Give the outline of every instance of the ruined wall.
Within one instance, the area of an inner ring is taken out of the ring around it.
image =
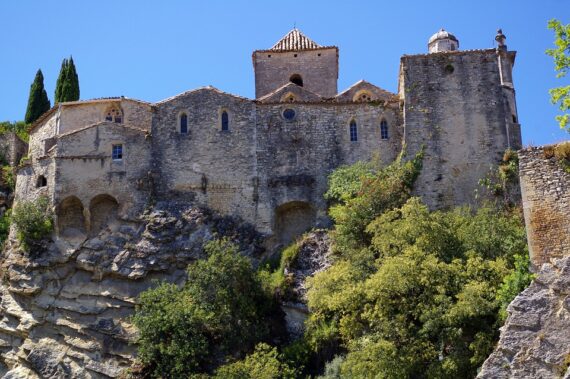
[[[513,118],[506,110],[510,109],[501,80],[497,54],[494,49],[473,51],[459,51],[402,57],[400,72],[400,95],[404,103],[405,142],[412,154],[424,144],[426,148],[423,169],[416,185],[418,193],[431,208],[445,207],[473,203],[474,193],[480,179],[487,174],[491,166],[497,164],[508,147],[520,149],[520,127],[519,123],[507,122]]]
[[[255,74],[255,78],[256,98],[259,98],[275,90],[288,82],[292,74],[299,74],[303,80],[303,87],[310,91],[325,97],[334,97],[337,93],[338,65],[338,48],[334,47],[332,48],[324,48],[301,51],[280,52],[271,50],[255,51],[253,54],[253,62]]]
[[[535,270],[540,268],[543,263],[548,262],[553,258],[560,258],[570,254],[570,174],[564,170],[556,158],[552,156],[553,146],[544,148],[529,148],[521,150],[519,154],[520,179],[524,213],[531,260]]]
[[[13,132],[6,132],[0,136],[0,154],[3,158],[5,160],[5,164],[8,164],[12,166],[18,165],[22,157],[26,156],[28,148],[27,143],[23,141]]]

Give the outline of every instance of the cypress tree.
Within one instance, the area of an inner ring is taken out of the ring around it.
[[[44,87],[44,80],[43,75],[40,68],[36,74],[35,78],[30,88],[30,92],[29,97],[28,104],[25,117],[25,122],[29,124],[35,121],[44,113],[50,109],[51,105]]]
[[[56,84],[54,102],[56,104],[62,102],[61,98],[62,100],[63,93],[62,91],[64,82],[66,81],[67,67],[68,66],[67,59],[63,59],[58,78]]]
[[[78,77],[72,56],[68,59],[63,60],[58,79],[56,83],[55,98],[56,103],[79,100],[80,93]]]
[[[79,81],[72,55],[68,63],[68,68],[67,79],[71,85],[70,93],[70,97],[68,101],[74,101],[79,100],[80,96]]]

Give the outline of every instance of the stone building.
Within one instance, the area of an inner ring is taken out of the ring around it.
[[[198,202],[222,213],[239,216],[279,242],[287,242],[309,227],[328,224],[324,196],[327,186],[327,175],[338,166],[376,157],[387,164],[396,158],[404,146],[410,156],[425,146],[425,160],[417,191],[431,208],[438,208],[471,202],[477,183],[500,158],[506,148],[519,149],[521,141],[512,76],[515,52],[507,50],[504,36],[499,30],[496,48],[461,51],[456,36],[442,30],[429,39],[428,54],[405,55],[401,58],[398,93],[392,93],[362,80],[340,93],[337,88],[339,48],[335,46],[321,46],[294,28],[271,48],[253,52],[256,99],[249,99],[204,86],[152,104],[123,97],[60,103],[45,114],[33,125],[30,136],[29,163],[18,170],[16,200],[46,194],[55,207],[57,233],[61,236],[83,236],[96,233],[111,217],[134,218],[152,201],[166,199]]]

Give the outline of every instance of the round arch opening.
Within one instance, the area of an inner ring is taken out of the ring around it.
[[[293,201],[284,204],[276,208],[275,215],[275,227],[274,231],[278,241],[284,244],[289,244],[304,233],[309,230],[315,225],[316,215],[316,211],[309,203],[300,201]]]

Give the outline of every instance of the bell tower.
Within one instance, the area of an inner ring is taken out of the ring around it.
[[[271,49],[254,51],[252,56],[255,75],[256,98],[260,98],[291,82],[323,97],[334,97],[337,93],[338,67],[338,46],[322,46],[307,37],[295,27],[281,39]]]

